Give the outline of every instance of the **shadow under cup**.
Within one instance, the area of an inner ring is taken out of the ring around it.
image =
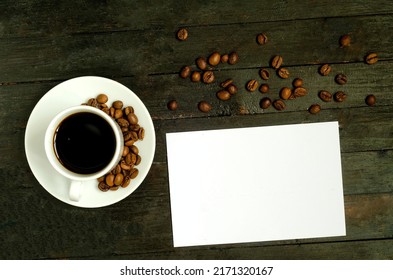
[[[96,179],[104,175],[114,168],[120,159],[123,147],[123,141],[120,129],[113,119],[97,108],[82,105],[67,109],[56,116],[52,121],[47,130],[45,147],[48,158],[53,167],[63,175],[70,179],[79,181]]]

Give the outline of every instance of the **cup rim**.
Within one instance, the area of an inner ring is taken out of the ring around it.
[[[112,118],[100,109],[86,105],[76,105],[68,108],[56,114],[54,118],[50,122],[46,130],[44,140],[45,138],[45,153],[52,167],[63,176],[74,181],[85,181],[97,179],[103,176],[112,170],[116,166],[120,159],[124,143],[123,139],[123,135],[120,128]],[[112,127],[116,141],[116,146],[114,156],[105,168],[97,172],[89,174],[79,174],[65,168],[61,163],[57,157],[54,148],[54,135],[58,127],[63,120],[71,115],[80,112],[87,112],[95,114],[103,118]]]

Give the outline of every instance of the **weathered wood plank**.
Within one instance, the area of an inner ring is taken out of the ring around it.
[[[347,237],[295,240],[215,246],[206,246],[173,249],[168,193],[155,196],[148,195],[151,191],[148,186],[152,183],[153,178],[149,177],[145,183],[130,197],[112,206],[100,209],[81,209],[69,206],[52,198],[39,186],[27,190],[22,188],[9,193],[7,198],[1,197],[1,203],[8,213],[0,212],[0,232],[2,239],[0,254],[1,259],[16,258],[96,258],[112,256],[117,257],[123,255],[139,257],[184,258],[200,255],[207,258],[216,256],[220,258],[220,251],[232,251],[242,253],[245,258],[249,258],[255,251],[264,250],[269,247],[277,245],[297,245],[312,243],[382,239],[391,238],[393,231],[391,223],[393,216],[393,193],[385,193],[370,195],[345,195]],[[281,257],[291,252],[288,246],[282,246]],[[320,244],[315,246],[329,252],[329,244]],[[51,234],[43,236],[42,228]],[[390,249],[386,248],[382,253],[388,254]],[[326,257],[325,253],[321,252],[320,258]],[[348,257],[352,256],[347,252],[344,256]]]
[[[310,19],[291,22],[286,21],[270,23],[253,23],[242,25],[199,26],[190,28],[190,38],[185,42],[179,42],[175,38],[172,30],[133,30],[125,32],[52,36],[47,37],[9,38],[0,41],[0,82],[14,82],[65,79],[74,76],[89,75],[93,74],[114,77],[167,73],[177,73],[183,65],[193,64],[197,56],[207,56],[214,51],[225,53],[235,50],[239,53],[240,60],[234,67],[227,64],[218,66],[218,70],[246,69],[267,66],[272,56],[276,54],[282,55],[286,66],[327,63],[360,62],[368,51],[374,51],[378,53],[381,60],[393,60],[393,35],[390,31],[393,27],[393,15],[388,15],[318,19]],[[338,40],[341,34],[351,33],[353,41],[351,48],[339,48]],[[257,45],[255,36],[264,30],[270,38],[268,44],[261,46]],[[379,40],[382,35],[386,40]],[[210,38],[207,43],[206,38]]]
[[[339,1],[318,0],[318,4],[311,4],[306,1],[245,1],[237,3],[230,3],[224,0],[212,1],[178,1],[174,0],[168,1],[123,1],[119,0],[111,1],[64,1],[58,4],[51,1],[3,0],[0,4],[0,36],[4,37],[48,35],[87,32],[108,32],[141,29],[168,29],[174,32],[179,26],[240,24],[260,22],[300,20],[310,18],[384,14],[392,12],[393,6],[391,1],[362,1],[358,0],[346,1],[345,6]]]

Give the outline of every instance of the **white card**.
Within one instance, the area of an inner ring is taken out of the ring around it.
[[[303,124],[188,132],[170,133],[166,134],[173,237],[174,247],[294,239],[339,236],[346,235],[338,122]]]

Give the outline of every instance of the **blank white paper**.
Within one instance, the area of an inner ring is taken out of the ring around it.
[[[171,133],[166,134],[173,240],[175,247],[279,240],[339,236],[346,235],[338,122],[333,122],[247,128]]]

